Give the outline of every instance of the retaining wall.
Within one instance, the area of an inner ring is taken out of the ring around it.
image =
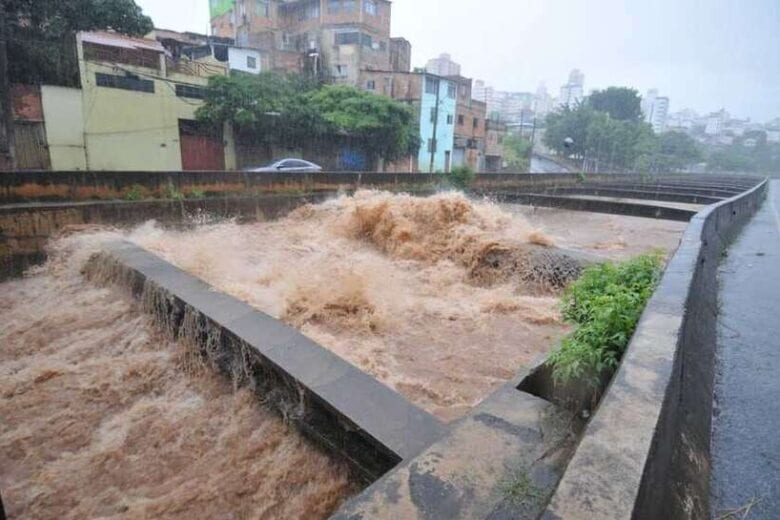
[[[96,200],[126,200],[130,198],[170,198],[172,186],[176,192],[186,196],[203,193],[208,196],[224,196],[296,193],[357,189],[361,187],[374,187],[380,189],[406,190],[443,184],[445,176],[426,174],[339,173],[269,173],[235,172],[76,172],[24,171],[0,173],[0,204],[37,202]],[[664,178],[679,181],[693,177],[679,174],[646,176],[631,174],[589,174],[585,176],[573,174],[479,174],[472,186],[476,189],[568,186],[588,182],[627,182],[656,183]],[[715,182],[721,177],[707,176],[707,182]]]
[[[717,308],[717,268],[724,249],[756,211],[766,195],[767,186],[765,182],[746,193],[708,208],[693,218],[640,322],[619,369],[588,426],[556,492],[542,518],[551,519],[608,519],[709,518],[710,435],[712,411]]]

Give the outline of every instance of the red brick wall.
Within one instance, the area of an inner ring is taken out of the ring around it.
[[[12,115],[15,120],[39,122],[44,121],[42,102],[40,88],[32,85],[21,85],[15,84],[11,86],[11,97]]]

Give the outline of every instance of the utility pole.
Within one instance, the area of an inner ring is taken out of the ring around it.
[[[440,101],[441,79],[436,79],[436,97],[434,109],[433,136],[431,147],[431,156],[429,173],[434,173],[435,161],[435,156],[438,146],[437,138],[438,120],[438,114]],[[426,78],[426,84],[427,82],[427,76]]]
[[[15,169],[15,154],[13,124],[10,96],[10,87],[8,75],[7,40],[7,16],[4,10],[4,2],[0,0],[0,170],[5,169]]]

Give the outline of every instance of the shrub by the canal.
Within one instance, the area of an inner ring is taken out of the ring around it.
[[[561,345],[551,358],[555,380],[561,382],[580,380],[595,385],[602,376],[614,373],[632,336],[644,309],[659,281],[663,270],[663,256],[659,253],[653,253],[620,263],[607,263],[590,266],[565,292],[562,303],[563,318],[578,327],[563,340]]]

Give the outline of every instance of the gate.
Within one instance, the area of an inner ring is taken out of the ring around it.
[[[225,157],[222,133],[194,121],[180,120],[179,124],[182,167],[185,171],[194,170],[225,171]]]
[[[50,158],[46,138],[44,122],[18,121],[14,121],[14,128],[15,148],[17,168],[21,170],[49,170],[51,166]]]

